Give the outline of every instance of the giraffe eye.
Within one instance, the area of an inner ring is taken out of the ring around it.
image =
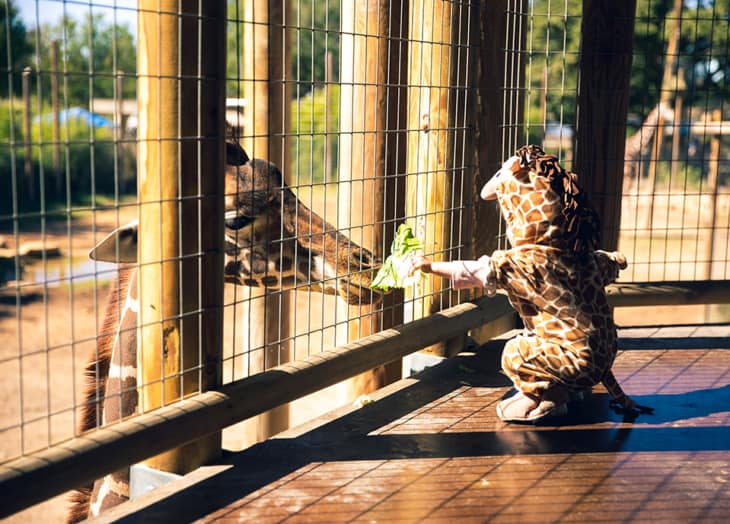
[[[244,215],[236,215],[230,218],[226,217],[225,224],[226,227],[233,230],[239,230],[251,223],[253,220],[252,218]]]

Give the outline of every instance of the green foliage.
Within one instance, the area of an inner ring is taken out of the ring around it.
[[[684,82],[690,88],[685,102],[689,104],[707,104],[712,107],[722,106],[730,95],[730,0],[696,0],[697,9],[685,10],[686,19],[681,26],[680,51],[680,64],[684,72]]]
[[[629,112],[639,115],[643,118],[659,101],[665,58],[667,28],[666,23],[673,5],[673,0],[638,0],[637,5],[637,11],[634,29],[634,51],[630,83]]]
[[[340,38],[340,9],[338,0],[305,0],[292,2],[289,23],[291,28],[287,34],[289,50],[291,51],[291,77],[295,82],[293,97],[298,98],[306,95],[316,87],[324,84],[325,78],[326,53],[331,50],[333,58],[332,82],[338,81]],[[228,0],[228,17],[227,42],[228,56],[227,75],[228,81],[227,92],[229,97],[242,97],[239,81],[243,76],[242,54],[245,32],[255,30],[255,26],[250,21],[250,15],[244,13],[242,0]]]
[[[321,2],[311,0],[302,2],[295,2],[293,6],[293,18],[298,28],[294,32],[292,39],[293,58],[292,56],[293,76],[297,81],[297,86],[295,92],[295,98],[309,93],[314,86],[320,85],[325,82],[325,58],[327,50],[333,53],[333,81],[338,81],[340,41],[340,13],[339,2],[335,0],[328,0]]]
[[[51,41],[56,40],[59,44],[59,67],[64,73],[60,88],[62,99],[70,106],[77,105],[88,108],[91,98],[112,98],[115,94],[115,78],[118,70],[126,74],[123,86],[123,98],[136,98],[136,45],[131,31],[127,25],[108,23],[103,14],[97,13],[86,17],[81,21],[70,17],[62,18],[58,23],[43,25],[40,29],[40,63],[42,91],[50,96],[50,81],[51,61],[50,57]]]
[[[46,120],[36,118],[31,127],[31,159],[35,190],[34,196],[30,192],[30,185],[24,176],[25,154],[25,138],[22,131],[22,110],[16,104],[11,111],[9,101],[1,101],[0,106],[0,186],[9,189],[0,193],[0,216],[10,215],[14,209],[19,212],[46,211],[59,204],[78,203],[89,203],[96,194],[118,194],[121,190],[134,188],[122,188],[115,174],[115,165],[121,165],[121,155],[131,155],[119,148],[116,158],[112,129],[91,128],[81,120],[71,118],[61,125],[61,167],[62,183],[60,188],[56,187],[52,158],[53,153],[51,124]],[[134,166],[134,160],[127,158],[126,166]],[[41,210],[41,195],[45,207]]]
[[[530,4],[526,45],[527,51],[528,112],[531,123],[560,120],[569,124],[575,122],[575,101],[577,97],[577,77],[580,43],[582,1],[578,0],[555,2],[551,0],[532,0]],[[684,81],[687,87],[685,105],[700,104],[716,107],[730,96],[730,65],[728,19],[730,0],[695,0],[686,2],[682,14],[679,50],[679,64],[684,72]],[[629,113],[644,117],[659,101],[668,40],[670,32],[673,0],[638,0],[634,36],[634,52],[630,88]],[[544,102],[545,116],[541,109]],[[547,69],[547,84],[544,76]]]
[[[379,270],[370,287],[373,289],[378,289],[387,293],[390,289],[404,288],[414,282],[420,277],[420,272],[412,277],[408,277],[409,263],[410,258],[419,252],[423,250],[424,246],[423,242],[414,236],[412,229],[408,224],[400,224],[394,239],[392,242],[390,253]]]
[[[331,138],[330,142],[333,172],[337,163],[338,148],[336,139],[332,139],[338,131],[339,93],[339,86],[317,87],[308,94],[292,102],[291,110],[292,116],[292,132],[296,135],[292,141],[293,172],[291,178],[299,183],[320,183],[325,181],[326,145],[328,134]],[[325,123],[325,114],[330,114],[328,126]]]
[[[556,2],[549,0],[535,0],[530,4],[527,41],[527,74],[530,122],[541,124],[545,121],[559,121],[570,123],[575,122],[575,104],[577,92],[577,78],[580,42],[582,4],[581,0],[567,0],[567,2]],[[544,102],[545,116],[541,110]],[[537,120],[533,120],[535,115],[539,115]]]
[[[26,27],[20,18],[14,1],[8,0],[0,4],[0,71],[5,72],[11,72],[12,86],[8,84],[7,75],[0,83],[0,97],[7,97],[12,90],[17,93],[21,92],[22,70],[31,63],[32,41],[28,36]]]

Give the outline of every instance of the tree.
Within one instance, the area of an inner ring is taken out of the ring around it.
[[[567,0],[567,2],[553,2],[549,0],[535,0],[529,4],[527,27],[529,32],[527,38],[527,68],[526,73],[530,91],[529,102],[529,112],[530,122],[541,124],[545,121],[561,121],[569,126],[574,122],[575,113],[582,5],[581,0]]]
[[[568,0],[561,2],[546,0],[532,0],[528,11],[526,49],[529,113],[529,122],[533,124],[559,120],[567,124],[574,123],[582,4],[582,0]],[[689,104],[708,104],[716,107],[730,96],[730,33],[727,26],[730,21],[730,0],[685,0],[681,23],[680,57],[679,64],[684,72],[687,89],[685,102]],[[643,117],[659,102],[662,79],[670,28],[674,21],[669,22],[674,0],[637,0],[633,61],[630,85],[629,113]],[[544,80],[547,69],[547,85]]]
[[[673,6],[673,0],[638,0],[634,36],[634,49],[632,71],[630,82],[629,112],[644,117],[650,112],[659,101],[669,30],[667,26],[667,17]]]
[[[332,51],[334,67],[333,76],[336,82],[338,75],[340,40],[340,9],[338,0],[306,0],[299,2],[291,2],[291,25],[296,27],[289,32],[292,67],[291,75],[295,82],[294,97],[298,98],[307,95],[315,87],[324,83],[325,73],[326,51]],[[239,96],[237,79],[241,78],[241,68],[240,59],[243,42],[243,31],[251,29],[250,21],[244,19],[242,0],[228,0],[228,16],[229,20],[227,40],[228,58],[228,96]]]
[[[730,95],[730,0],[694,0],[695,9],[688,10],[681,27],[680,50],[680,64],[685,75],[684,80],[689,93],[684,102],[721,107]]]
[[[77,105],[88,106],[93,93],[93,98],[113,98],[116,72],[120,70],[129,75],[124,82],[123,98],[136,98],[136,83],[133,79],[136,74],[136,45],[130,29],[126,25],[115,25],[107,22],[102,14],[95,14],[80,21],[70,17],[62,18],[57,24],[43,25],[40,29],[40,49],[41,71],[51,71],[50,52],[51,42],[56,39],[59,43],[59,68],[66,80],[61,83],[61,88],[69,105]]]
[[[12,0],[0,3],[0,70],[7,75],[0,82],[0,97],[8,97],[12,90],[18,97],[21,93],[22,71],[26,66],[31,65],[31,55],[33,48],[31,42],[28,37],[27,30],[19,15],[17,8]],[[8,63],[8,56],[11,61]]]

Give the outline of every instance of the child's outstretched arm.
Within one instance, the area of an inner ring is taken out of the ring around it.
[[[454,289],[485,288],[488,296],[493,296],[496,292],[496,280],[495,273],[491,258],[483,255],[479,260],[460,260],[448,262],[433,261],[419,254],[411,259],[410,276],[419,269],[425,273],[431,273],[440,277],[450,279]]]

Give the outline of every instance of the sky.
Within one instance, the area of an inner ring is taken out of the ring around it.
[[[80,19],[91,14],[103,14],[107,22],[111,23],[116,15],[117,23],[127,25],[136,37],[136,14],[137,0],[18,0],[14,3],[19,8],[20,15],[28,29],[47,23],[57,23],[65,13],[69,16]]]

